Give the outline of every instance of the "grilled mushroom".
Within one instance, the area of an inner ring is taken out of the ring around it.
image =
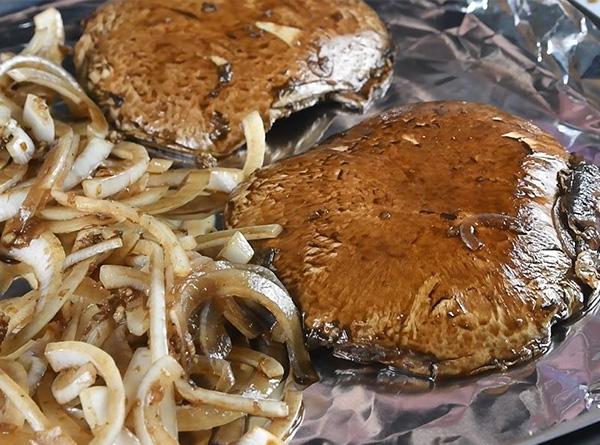
[[[325,2],[318,0],[195,1],[185,0],[117,0],[101,8],[87,23],[83,34],[75,49],[75,62],[80,78],[114,124],[125,136],[170,149],[171,154],[209,152],[218,156],[229,154],[243,143],[241,120],[251,111],[258,110],[267,128],[277,119],[309,106],[325,97],[359,110],[387,88],[391,73],[391,40],[385,26],[362,0],[337,0]]]
[[[554,138],[527,122],[489,106],[456,102],[418,104],[372,118],[305,154],[257,171],[232,197],[225,214],[230,227],[279,222],[285,230],[278,238],[263,242],[257,247],[277,249],[274,265],[280,277],[303,310],[311,341],[333,347],[337,355],[362,362],[375,361],[391,364],[423,376],[469,374],[526,360],[543,351],[549,343],[551,324],[577,314],[598,290],[598,254],[597,199],[600,194],[600,168],[573,159]]]

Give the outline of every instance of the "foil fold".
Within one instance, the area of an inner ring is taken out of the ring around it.
[[[600,32],[590,20],[565,0],[367,0],[388,25],[395,42],[395,72],[389,92],[363,114],[351,114],[323,104],[276,124],[269,136],[270,152],[268,160],[272,161],[307,150],[318,140],[343,130],[377,112],[413,102],[450,99],[489,103],[530,120],[554,135],[571,151],[600,165]],[[332,357],[328,351],[318,351],[312,355],[323,380],[304,391],[305,419],[292,443],[299,444],[467,444],[533,445],[600,420],[600,310],[594,308],[573,324],[555,326],[551,351],[536,360],[506,371],[436,383],[408,376],[389,368],[357,365]],[[0,18],[0,50],[17,49],[31,37],[31,19],[42,7],[57,6],[63,14],[69,42],[73,43],[80,33],[80,22],[102,2],[98,0],[57,0]],[[241,160],[238,155],[227,161],[233,166]]]

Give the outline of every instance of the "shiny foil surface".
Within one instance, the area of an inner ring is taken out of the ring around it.
[[[396,45],[396,71],[388,94],[361,115],[345,113],[327,106],[305,111],[276,126],[269,136],[272,161],[305,150],[321,138],[345,129],[376,112],[416,101],[459,99],[493,104],[509,112],[529,119],[554,135],[569,149],[596,163],[600,163],[600,84],[600,31],[569,3],[552,0],[443,1],[427,0],[369,0],[388,25]],[[293,442],[297,444],[535,444],[600,420],[600,311],[591,309],[577,322],[555,327],[553,346],[549,352],[533,362],[511,369],[470,378],[435,383],[407,376],[388,368],[357,365],[334,358],[326,351],[318,351],[312,355],[323,380],[304,391],[305,418]],[[0,44],[3,50],[18,48],[31,37],[31,16],[40,10],[32,8],[0,18]],[[63,14],[71,44],[80,32],[80,20],[89,15],[101,1],[95,0],[62,0],[44,4],[57,6]]]

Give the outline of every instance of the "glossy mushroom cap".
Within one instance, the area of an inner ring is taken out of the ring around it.
[[[552,323],[580,309],[584,294],[573,268],[574,260],[564,248],[552,217],[556,199],[563,193],[558,182],[559,172],[569,173],[569,155],[555,139],[529,123],[490,106],[457,102],[418,104],[374,117],[308,152],[260,170],[238,189],[227,205],[226,217],[230,227],[277,222],[285,227],[282,235],[259,246],[279,250],[274,262],[278,274],[304,312],[311,339],[333,347],[338,355],[356,360],[388,362],[418,375],[454,375],[471,373],[528,359],[548,345]]]
[[[342,102],[354,108],[361,108],[379,92],[385,90],[391,74],[391,41],[388,32],[373,10],[360,0],[275,0],[215,1],[205,2],[194,0],[117,0],[99,9],[89,20],[75,50],[75,62],[80,79],[104,110],[116,128],[129,137],[187,153],[210,152],[218,156],[230,153],[244,142],[240,121],[251,112],[258,109],[267,129],[277,119],[327,98]]]

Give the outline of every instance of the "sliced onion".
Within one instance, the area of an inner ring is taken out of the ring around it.
[[[14,336],[7,339],[6,344],[3,344],[3,351],[11,351],[21,346],[40,332],[54,317],[84,279],[92,260],[92,259],[76,264],[64,278],[58,291],[52,295],[42,309],[36,315],[32,321]]]
[[[90,362],[78,368],[72,368],[61,371],[54,380],[51,386],[52,393],[57,402],[61,404],[65,404],[77,398],[84,389],[88,388],[96,382],[96,369]]]
[[[104,265],[100,267],[99,278],[103,286],[107,289],[132,288],[148,294],[150,290],[150,284],[151,282],[149,274],[130,267],[111,265]]]
[[[6,300],[0,300],[0,312],[6,320],[8,317],[8,322],[6,326],[6,330],[7,334],[12,334],[17,332],[30,322],[34,314],[39,294],[36,290],[33,290],[20,297],[13,298]]]
[[[84,216],[84,214],[74,209],[57,206],[48,206],[38,212],[37,215],[46,220],[55,221],[63,221],[72,220]]]
[[[246,142],[247,149],[246,158],[243,168],[243,172],[247,176],[257,169],[261,168],[263,166],[266,149],[265,135],[264,126],[260,114],[256,111],[254,111],[242,119],[242,125]]]
[[[136,420],[136,432],[140,433],[138,426],[145,425],[143,417],[139,412],[143,412],[144,408],[148,403],[148,394],[150,386],[162,376],[166,376],[175,383],[175,387],[181,396],[192,403],[203,403],[229,410],[270,417],[285,417],[288,413],[287,406],[278,401],[259,399],[214,391],[192,386],[185,377],[183,369],[173,357],[165,356],[155,363],[145,376],[138,392],[138,402],[140,406]]]
[[[254,255],[254,251],[244,236],[237,230],[229,239],[219,253],[218,256],[234,263],[247,264]]]
[[[144,214],[138,219],[141,226],[157,239],[165,251],[173,268],[174,273],[179,277],[185,277],[191,272],[191,266],[189,260],[184,250],[179,241],[171,229],[164,223],[158,219],[149,215]]]
[[[248,339],[254,339],[267,332],[268,332],[268,328],[264,326],[264,323],[248,308],[239,304],[234,298],[229,298],[224,301],[223,306],[223,315],[230,323]]]
[[[32,184],[19,212],[18,217],[10,221],[5,228],[5,232],[11,234],[18,236],[22,234],[26,229],[31,219],[37,211],[45,206],[49,194],[53,187],[63,179],[66,172],[70,169],[78,143],[78,137],[73,134],[72,130],[68,130],[64,135],[60,137],[56,145],[50,152],[41,167],[37,177]]]
[[[16,382],[0,367],[0,390],[9,401],[19,410],[34,431],[43,431],[51,428],[52,424],[42,412],[37,405],[31,398],[25,389]]]
[[[51,194],[54,199],[63,206],[74,208],[82,212],[90,214],[102,214],[113,218],[119,221],[123,221],[127,219],[133,222],[139,222],[139,214],[131,207],[112,200],[103,200],[76,195],[73,193],[65,193],[53,190]]]
[[[169,354],[166,321],[166,305],[164,259],[163,251],[158,245],[154,244],[150,257],[151,267],[151,283],[148,306],[149,306],[150,323],[149,330],[149,340],[151,353],[153,362]]]
[[[285,445],[279,438],[268,431],[258,427],[256,427],[249,432],[244,435],[237,443],[237,445]]]
[[[181,405],[177,407],[177,417],[178,427],[181,432],[190,431],[209,430],[213,428],[227,424],[237,419],[244,417],[246,413],[224,410],[210,406]]]
[[[196,241],[194,237],[189,235],[185,236],[178,237],[179,242],[185,251],[192,251],[196,246]]]
[[[258,351],[252,350],[252,349],[234,346],[231,351],[228,358],[233,361],[238,361],[249,365],[261,370],[268,378],[281,378],[284,373],[284,368],[277,360],[269,356]]]
[[[199,220],[187,220],[182,222],[182,228],[190,235],[195,237],[206,234],[215,230],[216,219],[215,215],[211,215],[207,217]]]
[[[283,230],[282,226],[278,224],[272,224],[268,225],[261,225],[242,228],[218,231],[199,236],[196,239],[198,244],[196,250],[201,250],[224,245],[237,232],[241,233],[244,236],[246,240],[251,240],[268,239],[277,237]]]
[[[28,169],[28,165],[23,165],[17,164],[13,162],[8,165],[4,167],[0,170],[0,194],[5,192],[16,185],[22,180],[26,173]]]
[[[254,23],[258,28],[262,30],[272,34],[283,41],[289,46],[293,46],[297,44],[302,31],[299,29],[294,27],[276,24],[277,23],[262,21],[258,21]]]
[[[212,405],[227,410],[239,411],[245,413],[259,416],[270,417],[286,417],[288,414],[288,409],[286,405],[279,401],[226,393],[204,389],[199,387],[193,387],[181,374],[175,381],[175,386],[178,392],[183,398],[192,403],[202,403]],[[181,369],[180,365],[170,356],[168,358]]]
[[[101,347],[109,337],[114,330],[115,329],[113,320],[109,318],[105,318],[100,321],[95,321],[91,328],[86,329],[86,332],[84,336],[80,338],[81,341],[94,346]]]
[[[196,355],[189,367],[189,371],[190,375],[199,374],[211,380],[212,389],[222,392],[229,392],[235,384],[236,382],[231,364],[226,360],[222,359],[210,358]],[[209,377],[215,377],[216,379],[211,378]]]
[[[147,332],[149,328],[149,316],[144,304],[143,298],[141,296],[127,302],[126,307],[126,321],[128,330],[134,335],[141,336]]]
[[[29,54],[43,57],[57,64],[61,64],[63,60],[64,56],[65,33],[61,15],[55,8],[51,7],[34,16],[35,32],[33,37],[29,42],[27,46],[23,49],[22,54]]]
[[[55,234],[64,234],[78,232],[82,230],[103,225],[113,224],[115,221],[111,219],[102,218],[90,215],[83,216],[68,220],[49,221],[46,225],[47,230]]]
[[[107,240],[103,241],[96,244],[80,250],[73,252],[66,257],[63,268],[65,269],[79,262],[92,257],[96,255],[122,247],[123,244],[121,238],[114,238]]]
[[[84,306],[84,308],[81,313],[79,317],[79,321],[75,335],[74,340],[79,340],[85,337],[89,331],[91,326],[95,324],[94,320],[97,320],[98,318],[102,319],[100,308],[101,304],[89,304]]]
[[[110,356],[100,349],[82,342],[69,341],[65,342],[50,343],[46,346],[45,355],[53,369],[57,372],[61,370],[92,363],[105,381],[108,395],[105,406],[110,415],[105,424],[97,428],[92,444],[112,445],[120,433],[124,425],[125,417],[125,394],[122,380],[114,361]]]
[[[108,400],[108,389],[104,386],[94,386],[83,390],[80,395],[80,399],[85,420],[94,433],[106,424],[108,423],[108,413],[106,407]]]
[[[215,431],[211,440],[216,444],[224,444],[237,443],[244,433],[246,426],[246,418],[240,418],[220,427]]]
[[[224,298],[237,296],[258,303],[263,306],[274,315],[285,334],[290,361],[296,377],[300,383],[308,383],[316,380],[317,376],[311,365],[310,358],[304,346],[304,338],[299,314],[290,296],[276,284],[255,273],[230,269],[207,272],[192,273],[176,292],[179,298],[174,309],[182,321],[182,326],[201,304],[211,298]]]
[[[31,130],[35,138],[39,141],[50,143],[54,140],[55,134],[54,122],[47,104],[43,99],[33,94],[28,94],[25,103],[23,111],[23,121]]]
[[[28,163],[33,156],[35,150],[35,146],[32,140],[29,136],[19,125],[15,119],[10,119],[4,126],[2,129],[2,136],[5,141],[6,139],[5,147],[10,154],[14,163],[23,165]]]
[[[24,367],[20,363],[13,361],[0,360],[0,368],[14,381],[22,388],[27,389],[27,373]],[[21,411],[10,401],[5,401],[3,409],[0,410],[0,415],[3,423],[11,426],[11,428],[22,428],[25,421],[25,417]]]
[[[141,381],[144,376],[152,364],[152,360],[150,350],[144,347],[141,347],[136,349],[125,373],[123,379],[126,396],[126,413],[129,413],[135,404],[136,394]]]
[[[150,175],[148,182],[148,186],[151,187],[167,186],[174,187],[180,186],[185,180],[190,173],[196,171],[192,169],[175,169],[177,170],[168,171],[164,173],[160,174],[156,174]]]
[[[94,135],[101,137],[105,137],[108,132],[108,124],[102,112],[96,104],[87,96],[68,72],[61,67],[47,60],[34,56],[24,56],[20,55],[12,58],[0,65],[0,76],[6,73],[17,82],[28,82],[43,86],[57,92],[76,107],[78,112],[89,114],[91,121],[89,128]]]
[[[169,186],[165,186],[161,187],[152,187],[142,192],[120,200],[121,203],[134,207],[147,207],[156,204],[162,197],[166,195],[169,190]]]
[[[120,248],[114,251],[106,261],[107,264],[122,264],[133,249],[137,243],[140,237],[140,231],[134,226],[130,228],[126,225],[122,228],[122,232],[121,239],[122,237],[123,246]]]
[[[48,232],[44,232],[37,238],[32,240],[29,245],[21,248],[12,248],[9,252],[12,257],[32,267],[34,271],[39,284],[40,298],[38,302],[38,309],[43,307],[49,295],[55,295],[61,284],[61,274],[63,265],[65,261],[65,253],[59,240],[52,234]]]
[[[83,423],[78,421],[67,414],[63,408],[57,403],[50,390],[53,374],[49,372],[44,376],[36,393],[36,398],[42,411],[48,418],[52,425],[58,426],[69,436],[74,439],[77,444],[87,444],[91,441],[92,437],[90,433],[84,429]],[[56,443],[51,444],[56,445]]]
[[[134,413],[135,432],[143,445],[154,445],[153,436],[161,433],[162,439],[168,443],[172,442],[174,438],[169,439],[163,420],[157,411],[156,406],[161,402],[164,395],[164,386],[171,385],[172,378],[165,367],[165,363],[170,363],[171,357],[167,355],[152,364],[147,371],[139,383],[136,394]],[[153,415],[148,415],[149,407],[155,405]]]
[[[19,362],[28,368],[27,377],[27,382],[30,395],[31,394],[35,393],[37,388],[45,373],[47,369],[47,363],[44,359],[32,354],[20,357]]]
[[[291,432],[298,426],[302,419],[302,392],[291,389],[288,389],[285,394],[283,402],[286,403],[289,409],[289,414],[286,418],[274,419],[272,421],[268,427],[267,430],[277,437],[282,440],[287,440]]]
[[[150,161],[147,170],[148,173],[163,173],[170,169],[173,164],[173,160],[155,158]]]
[[[203,353],[210,359],[226,359],[232,350],[232,342],[225,328],[224,320],[222,315],[217,309],[211,300],[205,303],[200,312],[198,323],[198,338]]]
[[[22,120],[22,110],[20,106],[10,98],[2,91],[0,89],[0,123],[2,124],[6,123],[11,116],[15,118],[18,122]]]
[[[76,159],[63,184],[63,190],[69,190],[76,186],[83,180],[91,176],[92,174],[110,154],[113,148],[113,144],[103,139],[96,137],[92,137],[89,141],[86,146]]]
[[[83,180],[83,191],[87,196],[97,198],[105,198],[113,195],[123,190],[139,180],[146,171],[148,165],[150,160],[146,150],[143,146],[131,143],[122,143],[117,147],[123,151],[126,147],[132,157],[132,165],[117,174],[107,177],[95,179]],[[116,153],[119,151],[115,150],[112,152]]]
[[[243,170],[235,169],[211,169],[209,180],[207,187],[207,189],[219,192],[230,193],[244,180],[245,175]]]
[[[198,196],[202,194],[208,183],[208,176],[207,172],[201,171],[197,171],[189,174],[181,187],[176,193],[148,206],[143,207],[142,211],[149,214],[158,214],[167,212],[181,207],[190,202]]]
[[[20,208],[26,197],[28,193],[28,189],[19,189],[0,194],[0,222],[5,221],[14,217],[18,214]]]
[[[0,295],[7,291],[11,284],[16,280],[20,278],[26,280],[32,290],[37,290],[39,286],[34,271],[32,267],[24,263],[8,264],[0,261]],[[10,304],[9,300],[4,300],[0,305],[6,304]]]

